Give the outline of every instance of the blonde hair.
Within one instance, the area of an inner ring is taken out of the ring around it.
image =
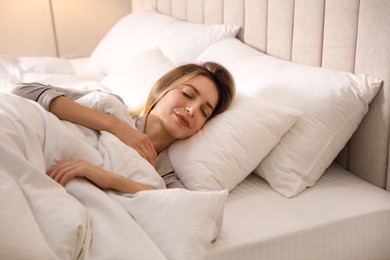
[[[213,81],[217,88],[218,92],[218,101],[213,113],[210,117],[211,118],[220,113],[224,112],[230,106],[235,94],[235,89],[233,77],[227,69],[220,65],[214,62],[207,62],[201,65],[193,64],[187,64],[179,66],[171,70],[164,75],[156,82],[152,88],[144,105],[132,111],[131,114],[135,116],[141,116],[149,114],[157,103],[162,99],[167,92],[178,87],[195,76],[200,75],[204,76]]]

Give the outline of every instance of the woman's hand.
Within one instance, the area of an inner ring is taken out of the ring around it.
[[[137,151],[140,155],[151,163],[155,168],[157,165],[157,154],[152,143],[147,135],[127,125],[114,116],[101,111],[84,106],[73,101],[65,97],[61,96],[51,100],[49,111],[62,120],[66,120],[75,123],[97,130],[102,130],[107,131],[116,136],[123,142]]]
[[[157,154],[155,149],[149,137],[145,134],[119,121],[115,126],[111,128],[109,132],[113,134],[117,137],[123,142],[134,149],[144,158],[152,164],[152,166],[156,168],[157,164]]]
[[[110,172],[108,172],[103,169],[89,163],[85,161],[80,160],[78,161],[62,162],[58,163],[52,167],[46,173],[57,182],[63,186],[64,186],[72,179],[76,177],[85,177],[91,181],[99,187],[103,189],[108,188],[110,184]]]
[[[149,185],[143,184],[126,177],[105,170],[85,161],[80,160],[78,161],[62,162],[58,163],[52,167],[47,171],[47,175],[48,175],[52,178],[59,183],[64,186],[72,179],[76,177],[83,177],[91,181],[97,186],[102,189],[111,189],[119,192],[128,193],[135,193],[139,191],[146,190],[156,189],[156,187]]]

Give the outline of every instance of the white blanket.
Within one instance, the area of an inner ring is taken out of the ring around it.
[[[164,259],[163,254],[123,208],[104,192],[89,182],[82,179],[75,179],[66,186],[66,190],[45,174],[47,169],[60,160],[84,159],[112,171],[123,173],[136,180],[163,188],[164,184],[161,178],[148,163],[137,155],[135,151],[129,148],[109,133],[101,133],[61,121],[34,102],[10,94],[0,93],[0,149],[1,199],[0,231],[2,239],[0,246],[0,259],[7,259],[137,259]],[[94,95],[89,95],[89,101],[94,102]]]

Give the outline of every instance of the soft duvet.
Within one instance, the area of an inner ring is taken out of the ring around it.
[[[116,137],[106,132],[100,132],[67,122],[61,121],[36,103],[8,93],[0,93],[0,153],[0,190],[2,195],[0,221],[0,258],[5,259],[171,259],[188,259],[202,257],[221,228],[222,212],[227,192],[192,192],[182,189],[166,190],[162,179],[150,164],[139,156],[135,151],[119,141]],[[160,190],[130,194],[121,194],[111,191],[103,191],[85,179],[77,178],[70,181],[64,188],[46,175],[46,170],[57,161],[85,160],[111,171],[122,174],[141,182],[159,187]],[[111,95],[99,91],[95,91],[79,99],[78,102],[114,114],[131,125],[133,121],[120,101]],[[189,210],[193,203],[201,205],[195,209]],[[181,246],[174,246],[176,240],[184,242]],[[195,249],[196,255],[190,256]]]

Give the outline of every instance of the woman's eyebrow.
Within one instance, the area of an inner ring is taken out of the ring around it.
[[[190,87],[191,87],[198,96],[202,95],[201,94],[197,88],[191,84],[183,84]],[[206,104],[213,112],[214,110],[214,109],[212,105],[207,101],[206,100]]]

